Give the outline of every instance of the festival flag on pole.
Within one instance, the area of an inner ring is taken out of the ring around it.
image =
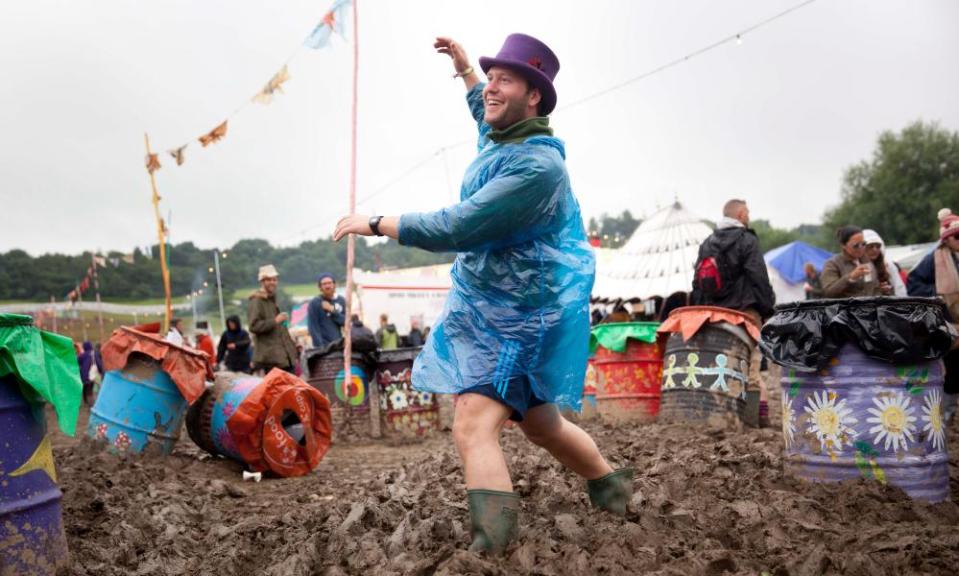
[[[324,47],[328,44],[333,31],[345,37],[344,33],[345,29],[344,22],[347,13],[347,9],[351,4],[351,0],[336,0],[329,10],[324,16],[304,42],[304,46],[314,49],[320,49]]]
[[[291,78],[288,72],[288,68],[285,64],[282,69],[273,76],[270,80],[258,94],[252,98],[252,101],[264,104],[269,104],[272,100],[274,93],[278,92],[282,93],[282,85]]]
[[[199,140],[203,147],[205,147],[222,139],[226,135],[228,122],[225,119],[221,124],[205,135],[199,137]]]
[[[146,168],[151,174],[162,167],[158,159],[158,154],[149,154],[146,159]]]

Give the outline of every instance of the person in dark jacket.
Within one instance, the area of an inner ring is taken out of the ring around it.
[[[950,319],[954,324],[959,322],[959,217],[946,208],[940,210],[938,216],[940,223],[940,243],[938,247],[923,258],[907,277],[907,291],[909,296],[933,297],[940,296],[945,303]],[[946,422],[951,422],[956,412],[956,406],[959,399],[959,350],[953,349],[942,358],[945,366],[944,385],[944,397],[942,401],[942,413]]]
[[[344,297],[336,295],[336,284],[332,274],[324,273],[316,279],[321,293],[311,300],[308,307],[308,326],[313,346],[317,349],[342,338],[341,329],[344,325],[346,304]]]
[[[94,386],[94,381],[91,377],[92,366],[96,365],[99,373],[102,375],[102,365],[94,350],[93,342],[85,341],[82,346],[82,352],[78,357],[78,361],[82,385],[82,396],[83,402],[89,406],[92,402],[91,398]]]
[[[354,342],[358,340],[367,340],[374,341],[375,339],[374,333],[367,327],[363,323],[357,314],[353,314],[351,317],[351,337]]]
[[[411,347],[418,347],[423,346],[425,339],[419,327],[419,321],[416,319],[411,319],[411,328],[407,338],[407,345]]]
[[[235,372],[250,373],[250,349],[251,339],[247,331],[243,330],[241,324],[239,316],[233,315],[227,318],[227,326],[220,338],[217,353],[217,363],[221,363],[227,370]]]
[[[691,297],[693,304],[717,306],[739,311],[753,319],[757,326],[761,327],[764,320],[772,315],[775,302],[775,295],[769,280],[767,269],[755,232],[749,228],[749,210],[745,200],[733,199],[726,203],[723,210],[723,217],[719,222],[716,229],[701,245],[696,267],[698,280],[701,265],[712,257],[722,283],[718,290],[709,293],[695,280]],[[762,427],[768,426],[768,406],[766,388],[760,374],[761,356],[757,348],[753,348],[746,392],[759,392],[759,408],[758,421],[752,422]]]

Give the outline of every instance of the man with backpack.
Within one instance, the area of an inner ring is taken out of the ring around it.
[[[701,244],[695,270],[691,300],[692,304],[717,306],[737,310],[752,318],[761,327],[764,320],[772,315],[775,298],[757,236],[749,226],[749,211],[745,200],[733,199],[726,203],[723,210],[723,217],[719,222],[715,231]],[[761,359],[758,348],[754,348],[751,361],[748,388],[759,391],[759,427],[768,426],[768,409],[766,388],[759,374]]]

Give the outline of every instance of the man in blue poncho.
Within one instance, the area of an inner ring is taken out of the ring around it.
[[[422,391],[460,394],[454,416],[453,437],[463,463],[471,516],[472,550],[501,551],[516,534],[518,502],[498,440],[507,419],[516,421],[530,441],[547,449],[559,462],[586,479],[592,505],[623,515],[631,496],[632,469],[613,471],[588,434],[562,417],[557,407],[580,408],[588,349],[589,323],[588,301],[594,278],[594,259],[565,167],[563,142],[553,136],[548,117],[557,100],[552,82],[560,66],[555,54],[539,40],[522,34],[510,34],[496,58],[479,58],[488,83],[481,84],[462,47],[448,38],[438,38],[434,47],[452,58],[456,74],[466,82],[468,106],[479,127],[478,155],[466,172],[458,204],[431,213],[410,213],[395,217],[349,215],[338,223],[333,239],[338,240],[348,234],[384,235],[426,250],[459,252],[452,271],[452,287],[444,310],[413,368],[413,386]]]

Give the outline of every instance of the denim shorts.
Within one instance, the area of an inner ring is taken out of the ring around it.
[[[474,393],[496,400],[513,409],[510,420],[522,423],[528,410],[547,403],[547,402],[539,398],[533,393],[529,379],[525,376],[519,376],[508,380],[502,394],[492,384],[478,385],[464,390],[459,394]]]

